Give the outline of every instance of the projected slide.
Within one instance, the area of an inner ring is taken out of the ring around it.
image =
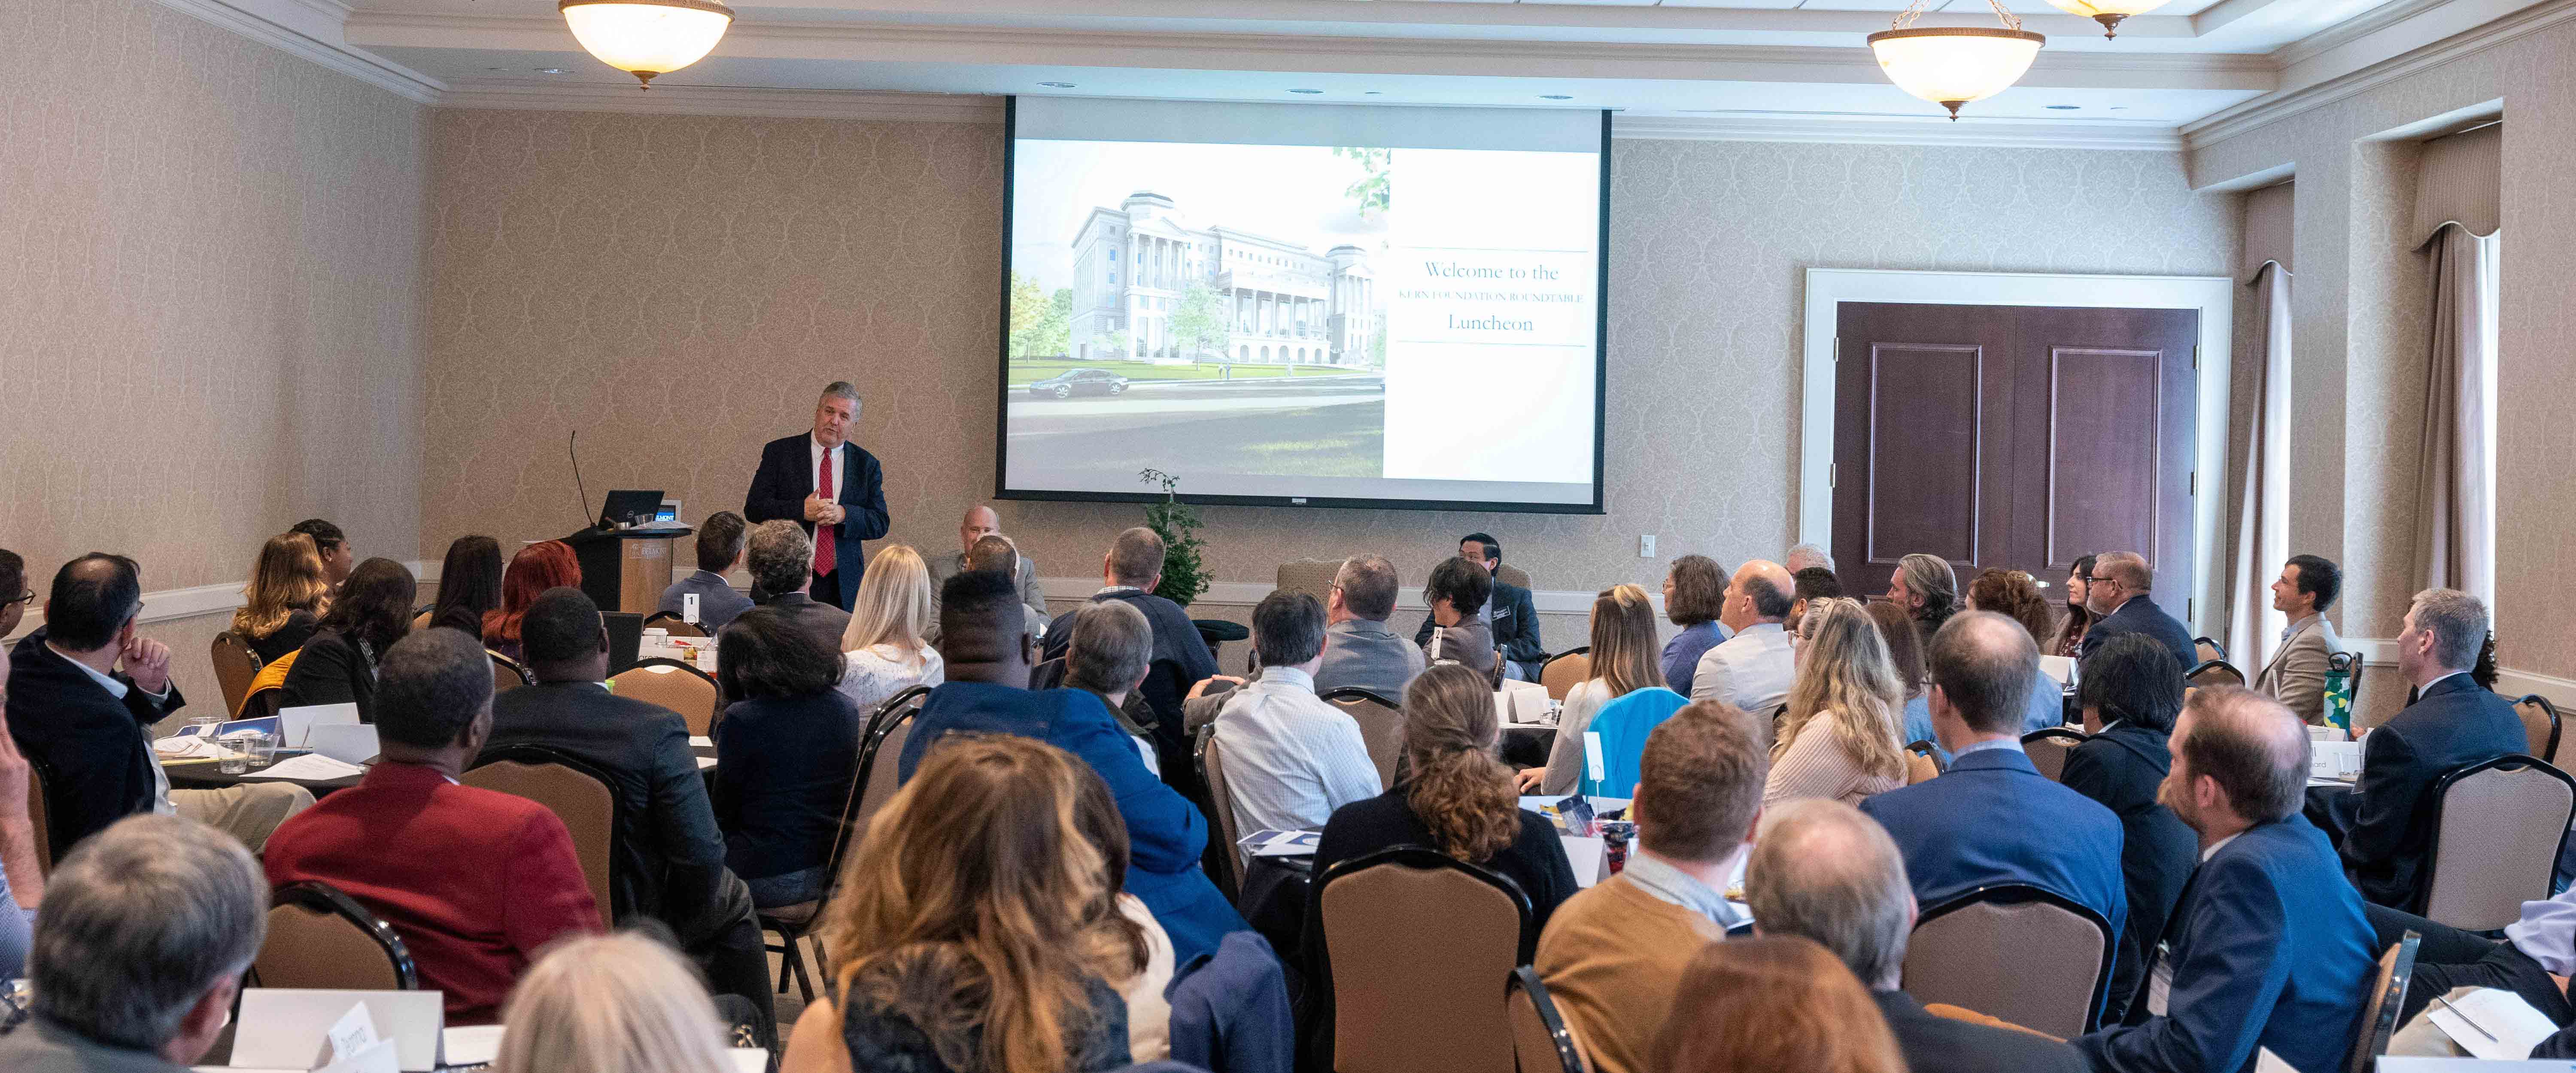
[[[1004,374],[1003,493],[1137,495],[1141,468],[1177,474],[1187,494],[1409,505],[1487,503],[1556,511],[1596,505],[1601,178],[1596,115],[1580,148],[1493,148],[1489,129],[1456,139],[1363,114],[1380,128],[1297,133],[1293,124],[1203,124],[1208,140],[1161,140],[1111,128],[1096,138],[1078,116],[1052,125],[1052,137],[1015,136]],[[1414,109],[1290,108],[1290,112],[1422,114]],[[1223,120],[1264,106],[1209,106]]]

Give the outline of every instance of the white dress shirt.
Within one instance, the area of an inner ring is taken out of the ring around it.
[[[827,448],[809,433],[809,478],[813,479],[816,490],[815,494],[829,502],[838,503],[842,484],[847,475],[848,459],[846,451],[834,456],[832,478],[827,487],[820,479],[822,472],[822,461],[827,451],[838,451],[838,448]]]
[[[1383,788],[1356,721],[1315,694],[1311,674],[1297,667],[1267,667],[1259,679],[1233,692],[1213,725],[1241,832],[1320,828],[1336,808],[1378,795]]]
[[[1785,701],[1795,681],[1795,653],[1784,627],[1777,623],[1753,623],[1705,653],[1695,669],[1691,700],[1721,700],[1765,720]]]

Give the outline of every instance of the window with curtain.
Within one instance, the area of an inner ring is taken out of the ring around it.
[[[2413,230],[2432,266],[2432,295],[2414,558],[2423,585],[2461,589],[2493,607],[2495,596],[2496,461],[2496,400],[2499,353],[2501,155],[2504,125],[2496,123],[2431,140],[2423,144]]]

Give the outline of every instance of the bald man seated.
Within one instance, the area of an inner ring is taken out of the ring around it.
[[[989,506],[978,504],[966,510],[961,523],[959,549],[954,553],[925,557],[932,592],[934,621],[942,591],[948,579],[975,569],[968,561],[977,543],[985,538],[1002,535],[998,516]],[[1046,616],[1046,601],[1033,559],[1023,554],[1016,554],[1016,566],[1010,570],[1021,600],[1042,622]]]
[[[1795,657],[1784,623],[1795,600],[1795,582],[1789,571],[1778,563],[1757,559],[1737,569],[1724,593],[1719,622],[1733,632],[1729,639],[1707,650],[1693,673],[1691,700],[1730,704],[1754,715],[1768,748],[1771,716],[1785,703],[1795,679]]]

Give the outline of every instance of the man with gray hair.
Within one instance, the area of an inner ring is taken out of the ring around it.
[[[2151,597],[2153,574],[2148,561],[2137,552],[2119,551],[2098,554],[2086,592],[2085,607],[2098,619],[2087,628],[2079,653],[2086,658],[2112,637],[2124,633],[2141,633],[2163,644],[2186,673],[2200,662],[2194,637],[2189,628],[2159,607]]]
[[[802,530],[792,522],[773,520],[754,527],[748,536],[745,557],[754,585],[753,592],[757,605],[775,607],[794,624],[826,637],[829,645],[837,652],[851,617],[847,610],[818,601],[808,590],[813,546]]]
[[[1425,668],[1423,649],[1388,630],[1387,621],[1396,607],[1399,580],[1394,565],[1383,555],[1363,554],[1346,559],[1336,573],[1326,599],[1326,641],[1322,665],[1315,675],[1315,688],[1320,695],[1347,686],[1363,688],[1400,702],[1407,684]]]
[[[1145,765],[1159,775],[1159,761],[1150,735],[1155,715],[1137,691],[1149,671],[1153,639],[1151,627],[1139,610],[1119,600],[1086,604],[1073,613],[1063,686],[1091,692],[1100,698],[1124,731],[1137,740]]]
[[[258,864],[239,842],[204,824],[178,816],[143,814],[122,819],[78,845],[53,871],[36,925],[28,968],[35,1019],[0,1040],[0,1068],[19,1073],[177,1073],[201,1059],[227,1024],[242,976],[264,942],[269,889]]]
[[[1912,1073],[1983,1073],[1987,1071],[2086,1073],[2086,1059],[2071,1046],[2037,1035],[1935,1015],[1899,987],[1908,939],[1918,912],[1900,854],[1884,830],[1854,807],[1833,799],[1805,799],[1782,806],[1766,824],[1745,874],[1746,895],[1759,936],[1794,935],[1811,939],[1835,953],[1871,991]]]
[[[1263,668],[1261,679],[1231,693],[1213,725],[1213,738],[1224,754],[1231,801],[1241,832],[1321,827],[1339,807],[1378,795],[1383,787],[1355,720],[1314,693],[1314,678],[1325,643],[1324,614],[1312,595],[1282,590],[1265,597],[1253,610],[1252,639]]]
[[[1191,747],[1183,732],[1183,699],[1194,685],[1215,675],[1218,668],[1213,654],[1182,606],[1153,592],[1161,580],[1165,550],[1163,539],[1151,528],[1133,527],[1120,533],[1102,559],[1103,586],[1088,598],[1093,602],[1127,602],[1144,615],[1153,632],[1153,655],[1145,682],[1138,688],[1155,713],[1156,744],[1165,781],[1186,791],[1196,788],[1190,760]],[[1041,658],[1050,660],[1065,655],[1072,612],[1057,616],[1045,629]]]
[[[816,407],[810,432],[777,439],[766,444],[742,513],[749,522],[787,521],[809,536],[813,597],[831,607],[850,607],[866,566],[863,541],[883,538],[891,523],[883,491],[883,471],[876,457],[847,440],[863,405],[856,387],[845,380],[825,386]]]
[[[1725,593],[1719,622],[1733,634],[1704,653],[1694,671],[1691,699],[1733,705],[1756,716],[1768,747],[1770,716],[1785,702],[1796,677],[1795,653],[1783,624],[1795,601],[1795,581],[1781,564],[1756,559],[1737,569]]]
[[[2530,751],[2528,737],[2512,703],[2475,683],[2469,673],[2490,626],[2487,610],[2479,600],[2455,589],[2429,589],[2415,595],[2396,642],[2398,670],[2416,690],[2416,700],[2363,738],[2363,767],[2355,788],[2347,794],[2322,791],[2324,822],[2330,836],[2341,828],[2340,856],[2355,885],[2371,903],[2394,908],[2411,908],[2422,880],[2433,829],[2432,784],[2449,772],[2503,755]]]
[[[1817,568],[1832,572],[1838,569],[1830,553],[1822,546],[1811,543],[1801,543],[1788,550],[1782,563],[1783,567],[1793,575],[1803,570]]]

